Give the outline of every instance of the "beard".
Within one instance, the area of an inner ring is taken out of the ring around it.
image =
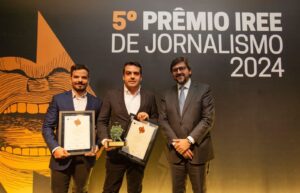
[[[187,76],[183,74],[178,74],[180,75],[176,75],[175,78],[174,78],[177,83],[181,85],[185,84],[188,80],[189,80],[190,76]]]
[[[77,92],[85,92],[87,88],[87,86],[88,85],[79,83],[74,85],[73,84],[73,89]]]

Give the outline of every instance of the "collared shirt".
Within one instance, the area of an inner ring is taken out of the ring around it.
[[[74,107],[75,111],[84,111],[86,109],[87,103],[87,92],[86,92],[82,95],[81,96],[77,96],[74,90],[72,90],[72,94]]]
[[[180,95],[180,90],[182,86],[186,87],[185,88],[183,91],[184,91],[184,95],[186,99],[191,83],[191,79],[189,77],[189,79],[184,85],[177,84],[178,92],[178,99]]]
[[[191,78],[189,78],[189,79],[184,85],[177,84],[178,90],[178,99],[180,96],[180,90],[182,86],[186,87],[185,88],[183,91],[185,96],[185,100],[186,99],[191,83]],[[194,138],[190,136],[187,137],[187,138],[191,144],[194,144],[195,142]]]
[[[131,93],[124,84],[124,99],[126,107],[128,113],[137,114],[138,111],[140,107],[141,99],[140,91],[141,87],[140,86],[136,93],[132,94]]]

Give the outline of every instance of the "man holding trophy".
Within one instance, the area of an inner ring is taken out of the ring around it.
[[[119,147],[125,145],[124,138],[131,121],[132,117],[140,121],[149,120],[151,123],[151,120],[156,122],[158,117],[157,108],[154,94],[142,88],[141,89],[142,73],[142,66],[137,62],[125,62],[123,69],[123,78],[124,86],[121,88],[108,91],[104,99],[101,111],[98,118],[97,128],[98,128],[97,134],[99,141],[107,152],[106,159],[106,175],[103,189],[103,193],[118,193],[121,187],[124,175],[126,172],[127,180],[127,185],[128,193],[138,193],[142,192],[142,178],[143,180],[145,166],[137,163],[131,160],[127,157],[119,153]]]

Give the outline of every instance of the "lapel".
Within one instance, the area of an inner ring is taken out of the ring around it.
[[[144,105],[146,104],[146,94],[145,94],[143,89],[141,87],[140,94],[141,98],[140,105],[138,112],[139,112],[144,109]]]
[[[192,100],[193,96],[194,96],[195,92],[196,89],[195,89],[197,85],[195,83],[194,85],[192,81],[186,98],[183,109],[182,115],[184,116],[185,112],[187,109]]]
[[[87,103],[85,111],[86,110],[91,110],[92,108],[92,97],[88,92],[87,94]]]
[[[118,94],[115,96],[119,97],[117,99],[119,106],[122,110],[124,114],[124,115],[128,115],[129,117],[129,114],[126,107],[124,97],[124,88],[120,89],[118,89],[116,94]]]
[[[180,112],[179,103],[178,94],[178,90],[177,83],[171,90],[172,94],[171,95],[172,98],[171,99],[172,102],[173,100],[175,105],[176,111],[179,117],[181,117]]]
[[[69,110],[74,111],[75,110],[73,102],[72,90],[71,90],[67,92],[66,95],[67,100],[65,101],[66,105],[66,106]]]

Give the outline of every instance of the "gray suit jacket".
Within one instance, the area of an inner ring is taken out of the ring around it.
[[[124,131],[121,138],[124,140],[124,138],[127,132],[131,119],[130,115],[127,111],[124,99],[124,88],[118,89],[108,91],[104,99],[103,100],[103,104],[98,118],[97,129],[98,127],[97,134],[99,139],[98,144],[101,144],[101,141],[106,138],[110,139],[110,130],[111,126],[114,122],[118,122],[122,127]],[[157,122],[158,115],[155,97],[155,95],[150,92],[145,90],[142,88],[140,92],[141,96],[141,103],[138,112],[145,112],[149,114],[150,122]],[[115,158],[116,159],[121,159],[118,161],[122,161],[122,157],[114,150],[107,152],[107,157],[111,159]]]
[[[191,146],[194,156],[190,163],[197,164],[205,163],[214,157],[210,132],[213,125],[215,111],[214,106],[214,102],[209,85],[193,82],[192,82],[187,95],[183,110],[182,116],[181,117],[179,110],[178,93],[177,84],[165,93],[161,100],[161,107],[159,119],[159,123],[168,141],[168,145],[170,152],[170,161],[173,163],[179,163],[183,158],[174,148],[171,143],[173,139],[183,139],[191,136],[195,140],[195,144]]]

